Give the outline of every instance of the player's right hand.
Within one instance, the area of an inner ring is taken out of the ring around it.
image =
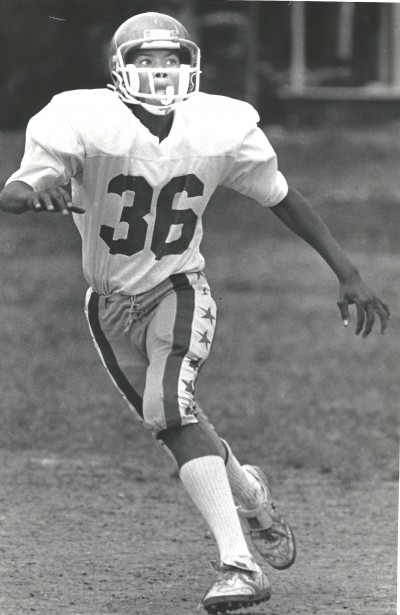
[[[85,210],[78,206],[73,204],[69,191],[64,187],[59,186],[43,191],[37,192],[33,192],[26,198],[26,204],[29,210],[39,213],[43,211],[53,213],[62,213],[63,215],[67,215],[71,212],[79,214],[85,213]]]

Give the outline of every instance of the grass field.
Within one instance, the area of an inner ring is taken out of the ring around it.
[[[383,338],[376,331],[365,341],[342,329],[336,303],[337,284],[333,275],[312,251],[259,206],[222,190],[216,195],[206,214],[204,248],[208,273],[219,308],[219,321],[215,345],[199,383],[198,396],[218,427],[233,438],[245,455],[249,440],[264,448],[267,463],[284,468],[287,464],[341,474],[344,480],[380,473],[391,477],[397,470],[397,416],[399,395],[398,240],[399,216],[397,162],[400,158],[399,132],[391,127],[382,133],[303,133],[292,135],[273,128],[270,138],[279,155],[280,165],[291,184],[306,194],[371,284],[391,306],[393,314],[389,330]],[[3,393],[1,445],[8,447],[48,447],[54,451],[130,451],[131,440],[144,437],[105,376],[87,331],[81,307],[86,286],[80,270],[80,242],[72,221],[56,216],[3,216],[0,230],[2,262],[0,308],[2,316],[1,384]],[[17,166],[22,146],[21,135],[3,134],[0,140],[4,161],[1,181]]]
[[[366,341],[354,335],[354,319],[350,330],[343,330],[336,305],[337,284],[333,275],[315,254],[260,207],[227,191],[218,191],[208,209],[205,220],[204,252],[208,265],[206,270],[220,313],[214,349],[198,383],[198,398],[220,433],[229,439],[242,462],[257,460],[269,468],[276,483],[297,475],[305,484],[315,476],[351,495],[362,488],[365,496],[379,484],[396,484],[398,473],[399,349],[399,197],[400,125],[392,125],[373,132],[331,131],[290,133],[273,126],[269,134],[289,183],[307,196],[374,289],[390,304],[392,315],[389,329],[383,337],[376,329]],[[76,460],[105,455],[124,467],[144,458],[154,461],[157,456],[150,436],[139,427],[105,375],[90,338],[82,308],[86,285],[80,270],[80,242],[72,221],[59,216],[27,214],[19,217],[2,214],[0,227],[1,285],[0,302],[1,328],[0,382],[2,392],[0,446],[6,455]],[[23,146],[21,134],[7,133],[0,134],[1,159],[0,186],[17,165]],[[349,613],[392,613],[386,601],[381,608],[345,611]],[[340,613],[326,603],[310,613]],[[393,509],[388,530],[396,542]],[[26,610],[9,607],[5,615],[18,615]],[[65,611],[75,615],[93,612],[71,608]]]

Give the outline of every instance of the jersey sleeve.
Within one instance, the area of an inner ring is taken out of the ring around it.
[[[28,184],[36,191],[40,191],[67,184],[70,179],[81,173],[85,154],[84,147],[78,136],[62,110],[57,107],[53,100],[28,122],[26,134],[25,149],[20,168],[7,180],[7,184],[13,181],[22,181]]]
[[[243,140],[234,155],[227,175],[222,184],[254,199],[264,206],[270,207],[279,203],[286,195],[288,191],[288,185],[283,175],[278,169],[277,158],[276,154],[264,133],[257,125],[253,124],[247,131]]]

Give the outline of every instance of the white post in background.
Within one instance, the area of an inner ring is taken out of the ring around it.
[[[305,2],[301,1],[296,1],[291,4],[291,55],[290,78],[290,85],[292,89],[299,91],[304,90],[306,83],[306,35],[305,31],[306,27],[305,18]]]
[[[380,14],[378,38],[378,61],[377,65],[378,69],[378,82],[386,87],[390,84],[392,79],[391,54],[392,51],[391,46],[393,37],[391,36],[392,24],[391,5],[387,3],[383,3],[380,7]]]
[[[337,41],[337,56],[343,63],[350,62],[353,57],[354,22],[355,6],[354,2],[341,2],[339,6],[339,23]]]
[[[392,85],[396,88],[400,89],[400,4],[396,3],[391,4],[391,8],[393,12],[393,17],[392,21],[393,27],[392,50],[393,51],[392,72]]]

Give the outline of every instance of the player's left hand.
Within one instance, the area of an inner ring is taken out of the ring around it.
[[[340,283],[339,296],[337,303],[340,311],[343,324],[347,327],[350,322],[349,309],[348,305],[355,304],[357,313],[356,335],[362,333],[362,337],[365,338],[369,335],[374,325],[375,319],[375,314],[377,314],[380,320],[380,328],[382,335],[389,324],[390,312],[388,307],[367,285],[358,274],[347,281]]]

